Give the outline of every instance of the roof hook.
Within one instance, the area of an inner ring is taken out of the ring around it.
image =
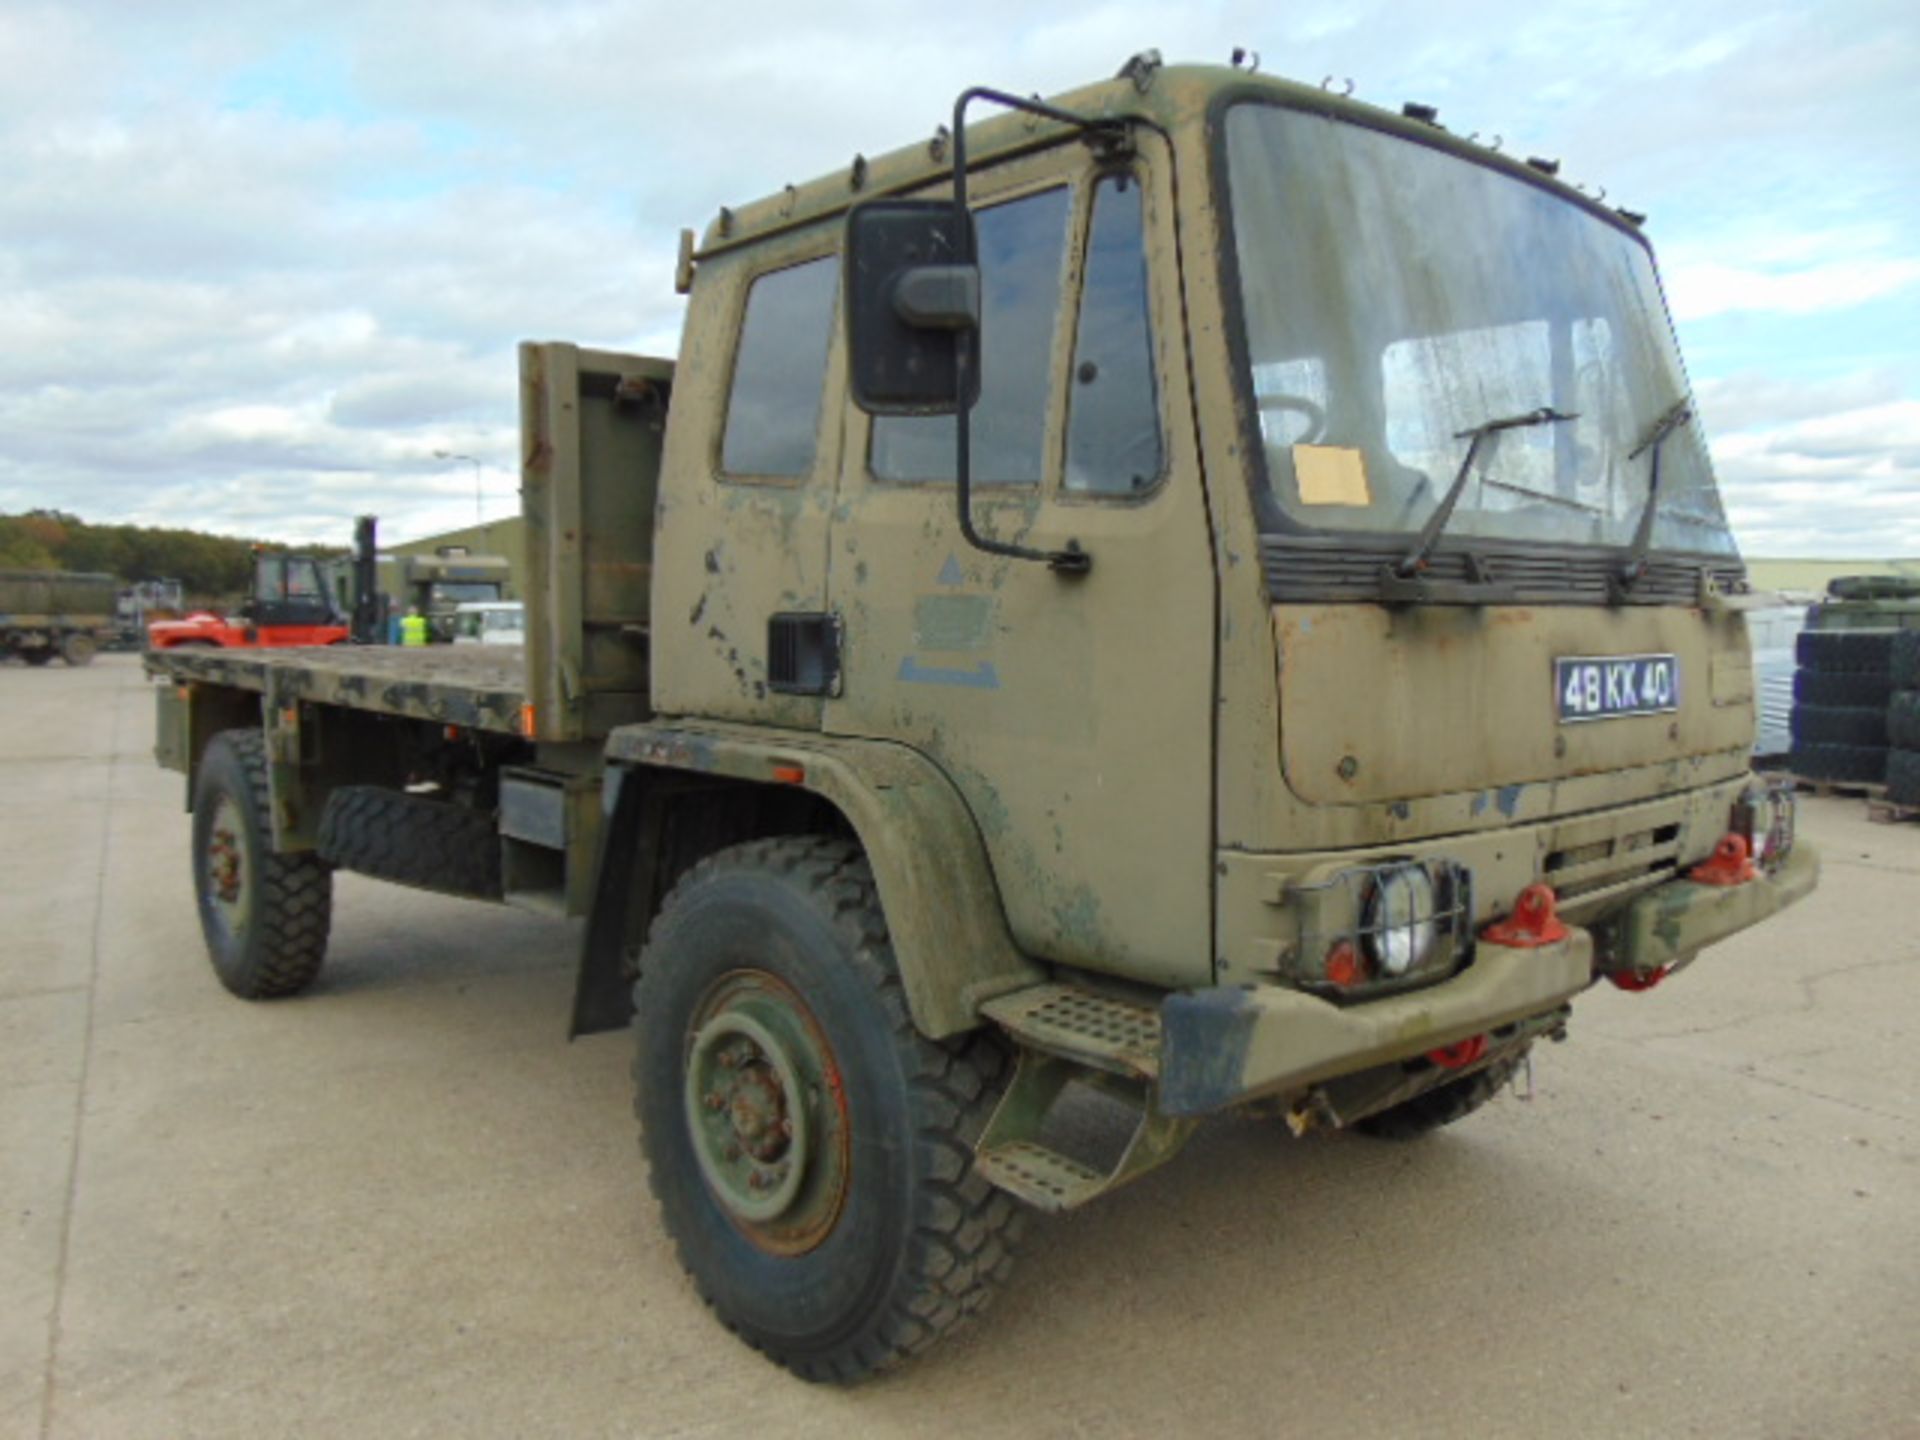
[[[1350,97],[1354,92],[1355,86],[1353,80],[1349,77],[1344,80],[1344,89],[1338,92],[1342,97]],[[1329,93],[1333,91],[1335,77],[1331,74],[1327,74],[1321,83],[1321,88]]]
[[[1233,68],[1253,73],[1258,71],[1260,63],[1259,52],[1236,45],[1231,51],[1230,62]]]

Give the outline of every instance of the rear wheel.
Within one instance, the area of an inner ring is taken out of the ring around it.
[[[879,1371],[930,1344],[979,1312],[1009,1271],[1022,1210],[973,1171],[973,1145],[1009,1077],[1006,1053],[985,1032],[937,1044],[913,1027],[870,872],[855,845],[818,836],[735,845],[703,861],[680,880],[652,928],[636,989],[636,1105],[653,1190],[686,1270],[722,1324],[803,1379],[848,1382]]]
[[[96,643],[90,635],[72,634],[66,637],[62,643],[61,650],[62,657],[69,666],[78,667],[88,665],[92,660],[96,652]]]
[[[276,998],[296,993],[311,984],[322,966],[330,927],[331,868],[312,854],[284,854],[273,852],[264,739],[258,732],[231,730],[215,736],[206,748],[194,789],[192,839],[193,878],[202,928],[214,971],[227,990],[246,999]]]
[[[1354,1122],[1354,1128],[1372,1137],[1396,1140],[1412,1140],[1466,1117],[1492,1100],[1512,1077],[1525,1058],[1525,1050],[1465,1077],[1442,1084],[1401,1103]]]

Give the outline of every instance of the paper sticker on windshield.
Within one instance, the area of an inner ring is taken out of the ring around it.
[[[1301,444],[1291,446],[1300,500],[1303,505],[1368,506],[1371,499],[1362,452],[1358,448]]]

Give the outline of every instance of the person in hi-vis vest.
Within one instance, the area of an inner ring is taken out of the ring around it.
[[[402,646],[425,646],[428,642],[428,623],[425,617],[421,615],[416,607],[411,607],[400,623]]]

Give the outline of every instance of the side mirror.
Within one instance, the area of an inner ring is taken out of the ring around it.
[[[866,202],[850,211],[842,255],[852,398],[866,412],[882,415],[953,414],[958,408],[959,366],[965,357],[969,410],[978,398],[980,366],[980,285],[971,214],[961,215],[950,202],[888,199]]]

